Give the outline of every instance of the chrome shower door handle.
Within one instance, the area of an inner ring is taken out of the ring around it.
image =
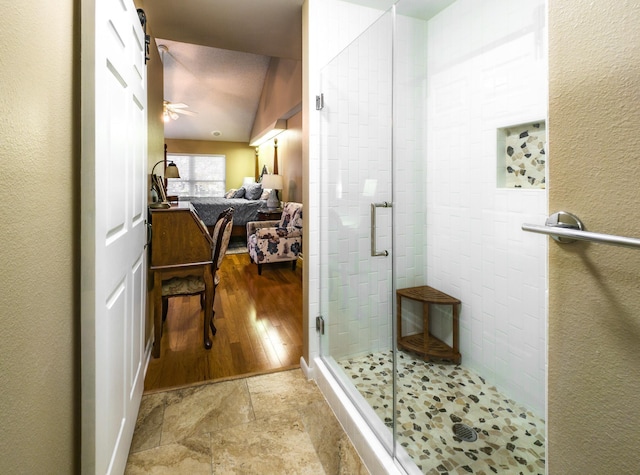
[[[388,202],[383,202],[381,203],[371,203],[371,256],[388,256],[389,252],[386,250],[381,251],[377,251],[376,246],[376,208],[379,207],[388,208],[392,207],[392,204]]]

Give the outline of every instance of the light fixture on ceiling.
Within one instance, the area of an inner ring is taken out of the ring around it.
[[[179,114],[189,115],[193,116],[197,113],[190,111],[186,110],[189,106],[183,103],[173,103],[165,100],[163,103],[163,118],[164,122],[169,122],[170,119],[176,120],[179,118]]]
[[[179,114],[194,116],[198,113],[192,111],[186,110],[189,106],[187,104],[179,102],[172,102],[167,100],[163,100],[163,121],[166,123],[171,120],[176,120],[179,118]],[[167,65],[165,56],[174,59],[175,62],[179,63],[169,51],[168,45],[160,44],[157,46],[163,67],[163,72]]]
[[[176,112],[170,111],[167,108],[165,103],[163,113],[163,121],[166,123],[170,121],[171,119],[176,120],[180,117],[178,115]]]
[[[282,132],[287,129],[287,124],[285,119],[278,119],[259,134],[252,139],[249,146],[255,147],[259,146],[278,135]]]

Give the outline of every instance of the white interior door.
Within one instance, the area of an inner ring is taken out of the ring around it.
[[[132,0],[106,1],[84,0],[82,6],[82,166],[81,181],[82,213],[81,224],[82,280],[81,284],[82,406],[82,473],[123,473],[126,462],[143,388],[145,352],[144,341],[146,262],[144,249],[145,233],[147,141],[145,44],[143,31]]]

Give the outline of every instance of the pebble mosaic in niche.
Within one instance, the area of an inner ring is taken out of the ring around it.
[[[510,128],[505,140],[505,162],[506,174],[505,187],[510,188],[545,189],[546,156],[546,131],[544,122],[537,122]]]

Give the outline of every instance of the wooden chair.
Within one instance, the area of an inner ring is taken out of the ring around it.
[[[215,302],[215,292],[220,279],[217,272],[226,254],[230,239],[233,225],[233,218],[234,208],[228,208],[219,215],[213,230],[212,237],[213,241],[212,256],[212,272],[214,284],[213,297],[212,302]],[[205,283],[201,276],[189,276],[185,277],[175,277],[162,282],[162,317],[163,323],[166,319],[168,310],[168,299],[172,297],[179,296],[200,295],[200,299],[201,309],[204,305]],[[217,331],[213,321],[213,317],[215,312],[212,307],[211,311],[205,311],[204,332],[204,344],[205,348],[210,349],[212,345],[208,330],[210,328],[214,336]]]

